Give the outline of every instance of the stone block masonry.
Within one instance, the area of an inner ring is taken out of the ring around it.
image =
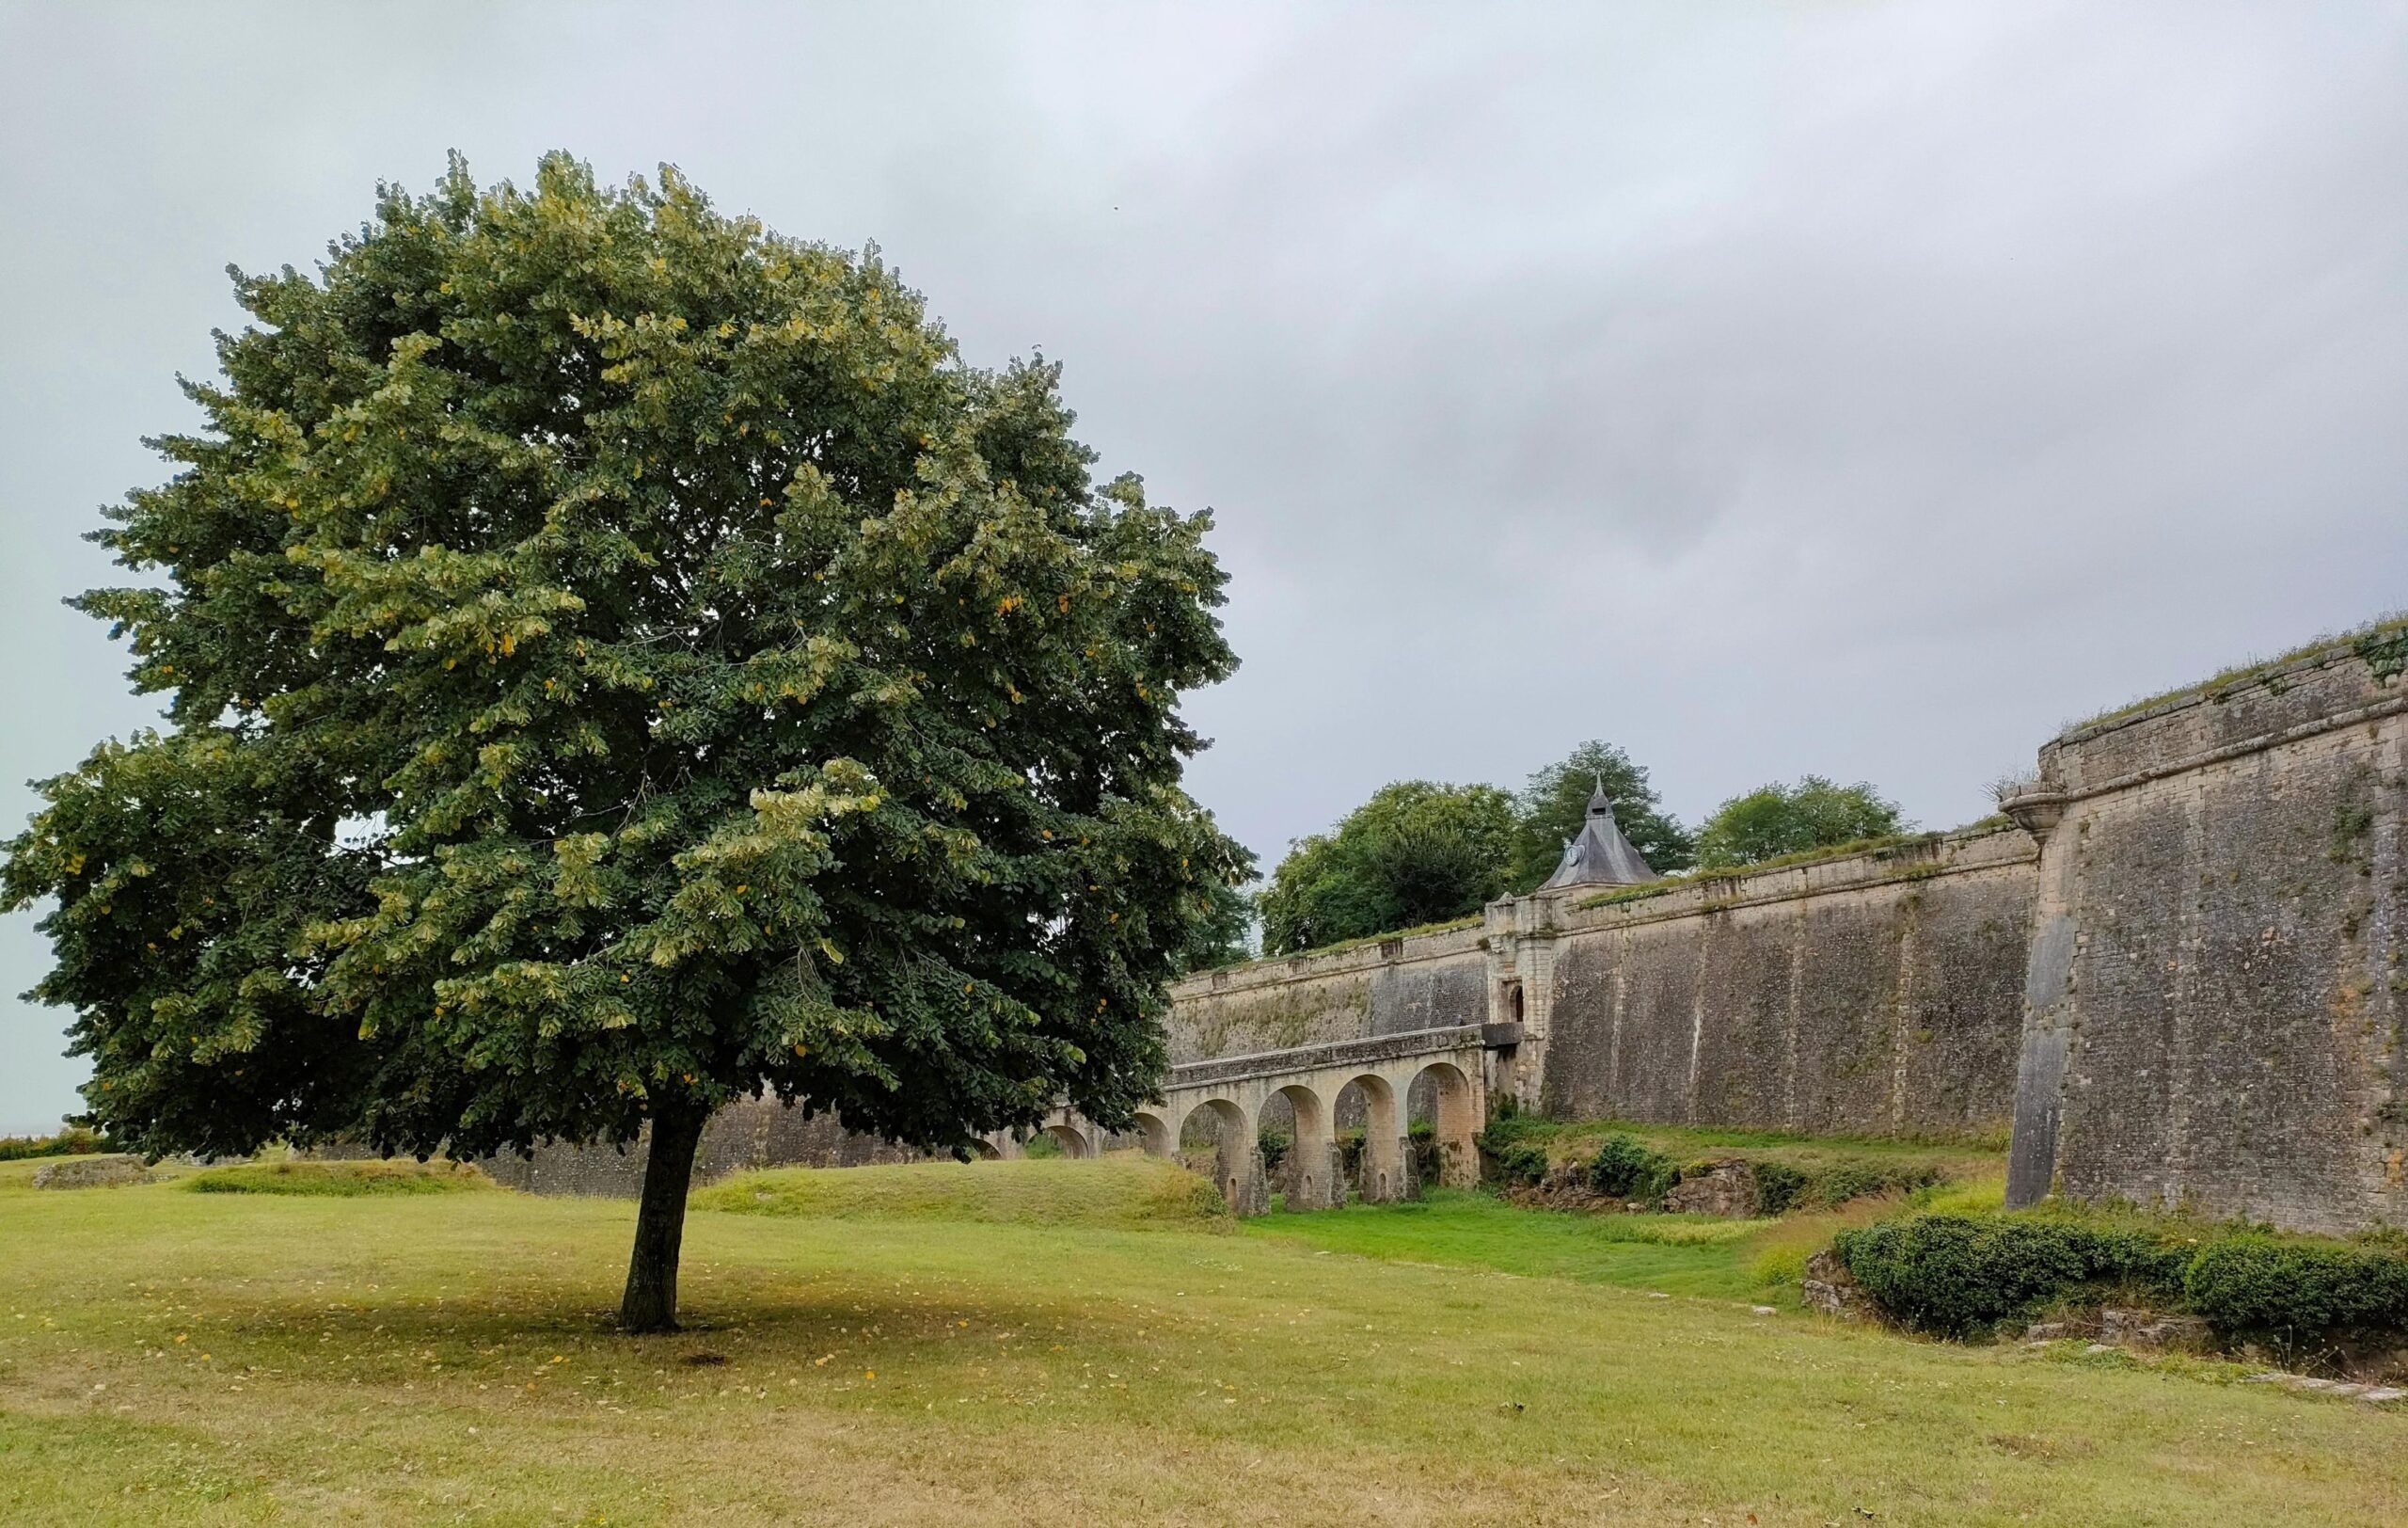
[[[2403,802],[2408,796],[2408,688],[2400,678],[2405,639],[2396,634],[2344,642],[2244,679],[2070,730],[2042,749],[2038,778],[2006,805],[2043,840],[2027,986],[2008,1200],[2026,1204],[2052,1191],[2239,1215],[2295,1229],[2337,1231],[2408,1220],[2408,936],[2403,936]]]
[[[1170,1043],[1180,1061],[1483,1022],[1523,1025],[1505,1079],[1522,1106],[1559,1116],[1834,1132],[1960,1137],[2000,1134],[2010,1117],[2036,848],[2023,831],[2011,827],[1916,840],[1894,848],[1730,876],[1708,876],[1618,895],[1546,894],[1492,903],[1481,924],[1212,972],[1174,987]]]
[[[699,1186],[744,1170],[776,1166],[849,1167],[922,1160],[924,1156],[877,1138],[847,1131],[832,1113],[805,1119],[801,1111],[765,1098],[733,1105],[712,1116],[698,1149],[692,1181]],[[547,1145],[526,1156],[508,1154],[483,1159],[477,1165],[507,1186],[542,1194],[635,1197],[641,1190],[646,1158],[645,1139],[640,1138],[624,1151],[609,1146]]]
[[[1497,980],[1523,985],[1535,1055],[1527,1101],[1553,1115],[1844,1134],[1963,1138],[1999,1135],[2008,1125],[2036,850],[2028,835],[2012,827],[1919,839],[1894,848],[1744,875],[1697,878],[1662,894],[1497,904],[1489,913]]]

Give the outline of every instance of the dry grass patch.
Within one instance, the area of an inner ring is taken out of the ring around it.
[[[1024,1523],[1029,1521],[1449,1523],[1844,1521],[2165,1523],[2243,1518],[2256,1528],[2408,1518],[2408,1419],[2183,1374],[2082,1365],[2021,1348],[1966,1349],[1570,1279],[1375,1260],[1274,1236],[860,1215],[843,1218],[697,1212],[687,1235],[686,1334],[627,1341],[610,1330],[632,1206],[499,1193],[379,1198],[192,1194],[154,1184],[102,1196],[0,1193],[0,1520],[14,1524],[301,1521]],[[2091,1452],[2010,1450],[1999,1437],[2087,1440]]]
[[[185,1191],[211,1194],[256,1194],[324,1197],[365,1197],[386,1195],[435,1194],[498,1189],[499,1186],[473,1165],[449,1161],[378,1160],[325,1161],[285,1160],[237,1164],[206,1169],[182,1180]]]
[[[694,1208],[730,1213],[830,1218],[860,1218],[1133,1229],[1226,1230],[1231,1218],[1212,1183],[1170,1162],[1130,1153],[1089,1160],[1037,1159],[965,1163],[935,1162],[842,1169],[779,1169],[738,1174],[694,1195]]]

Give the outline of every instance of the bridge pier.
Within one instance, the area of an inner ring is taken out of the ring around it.
[[[1334,1135],[1324,1132],[1318,1139],[1307,1136],[1300,1129],[1286,1173],[1285,1202],[1290,1210],[1314,1210],[1342,1206],[1347,1196],[1342,1166]]]
[[[1235,1154],[1238,1162],[1230,1165],[1225,1154],[1221,1190],[1232,1212],[1239,1216],[1254,1216],[1269,1213],[1270,1203],[1268,1174],[1259,1147],[1249,1146]]]

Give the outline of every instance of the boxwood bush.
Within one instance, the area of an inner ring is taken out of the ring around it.
[[[1598,1193],[1619,1199],[1654,1203],[1680,1181],[1680,1170],[1671,1159],[1631,1136],[1618,1134],[1606,1137],[1588,1166],[1590,1184]]]
[[[2258,1343],[2290,1357],[2330,1348],[2397,1341],[2408,1329],[2408,1258],[2384,1248],[2244,1233],[2224,1236],[2200,1247],[2189,1263],[2182,1288],[2188,1306],[2228,1340]]]
[[[2257,1344],[2291,1361],[2408,1341],[2408,1254],[2377,1237],[2347,1242],[2239,1226],[2210,1228],[2052,1212],[1988,1216],[1928,1215],[1889,1220],[1838,1234],[1833,1249],[1866,1293],[1893,1319],[1915,1329],[1958,1338],[1984,1334],[2003,1323],[2029,1318],[2055,1302],[2088,1297],[2125,1298],[2162,1311],[2196,1313],[2227,1345]]]
[[[2045,1218],[1986,1218],[1937,1215],[1885,1221],[1838,1234],[1834,1250],[1860,1284],[1891,1316],[1916,1329],[1959,1338],[1987,1332],[2004,1321],[2027,1317],[2049,1303],[2087,1288],[2125,1288],[2162,1303],[2179,1302],[2189,1249],[2147,1233]]]

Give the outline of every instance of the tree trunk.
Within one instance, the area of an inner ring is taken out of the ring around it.
[[[676,1331],[676,1281],[690,1176],[706,1113],[696,1106],[681,1105],[664,1108],[652,1119],[647,1160],[633,1246],[620,1316],[621,1329],[629,1335]]]

